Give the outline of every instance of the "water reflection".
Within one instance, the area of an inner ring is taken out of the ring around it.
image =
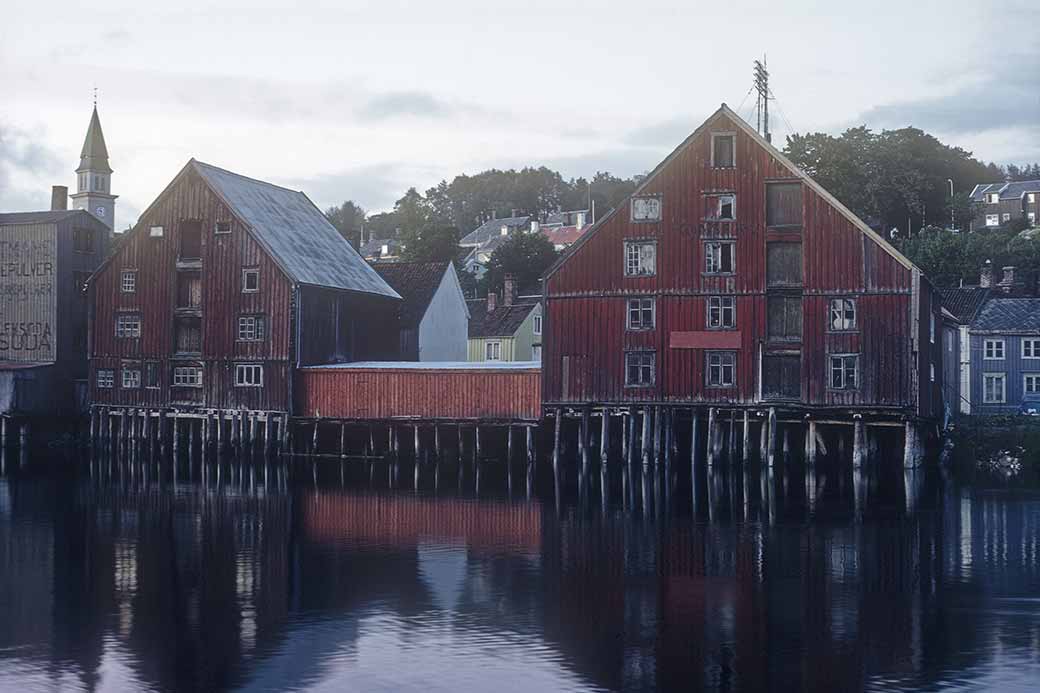
[[[176,464],[144,454],[129,461],[100,458],[71,472],[33,463],[0,478],[0,688],[214,690],[353,689],[536,690],[765,690],[903,690],[951,686],[1032,690],[1040,674],[1040,495],[1034,492],[992,492],[960,486],[950,476],[880,464],[861,468],[780,463],[770,468],[721,462],[694,471],[627,463],[604,471],[594,465],[506,464],[489,459],[338,463],[182,459]]]

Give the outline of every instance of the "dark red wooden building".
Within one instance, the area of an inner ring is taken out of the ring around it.
[[[588,231],[546,275],[543,393],[546,406],[645,404],[715,405],[732,408],[758,408],[771,402],[783,409],[932,418],[941,414],[941,340],[937,335],[940,306],[930,285],[917,267],[780,153],[724,104],[645,179],[632,196]]]
[[[302,366],[351,361],[397,359],[399,295],[366,263],[304,194],[192,160],[186,165],[121,240],[115,251],[90,280],[91,301],[90,370],[92,401],[97,406],[171,410],[185,413],[242,411],[292,414],[294,369]]]

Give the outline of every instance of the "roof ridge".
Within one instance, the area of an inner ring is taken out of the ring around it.
[[[251,182],[260,184],[295,194],[305,194],[301,191],[282,186],[263,180],[244,175],[231,170],[201,161],[193,157],[190,161],[199,166],[200,166],[231,175]]]

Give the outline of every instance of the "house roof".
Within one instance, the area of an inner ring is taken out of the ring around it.
[[[578,214],[584,214],[587,224],[590,217],[588,208],[579,210],[561,211],[552,213],[548,215],[544,224],[550,226],[571,226],[576,224]]]
[[[418,263],[399,262],[374,264],[375,271],[404,299],[401,308],[401,327],[409,329],[418,326],[438,289],[449,267],[449,262],[434,262]]]
[[[0,213],[0,225],[29,224],[39,224],[56,223],[70,217],[80,215],[86,215],[86,218],[102,223],[85,210],[77,209],[71,210],[44,211],[28,212]]]
[[[192,159],[189,163],[242,221],[293,281],[303,284],[381,295],[396,298],[401,298],[352,247],[305,194],[262,181],[250,178]]]
[[[403,246],[397,239],[372,239],[362,245],[358,251],[363,257],[382,256],[382,245],[388,245],[391,252],[402,250]]]
[[[959,288],[941,289],[942,304],[954,317],[959,323],[968,324],[974,319],[982,306],[991,294],[991,289],[978,287],[963,287]]]
[[[1040,298],[992,298],[985,303],[978,315],[971,324],[971,331],[994,332],[1027,333],[1040,333]]]
[[[109,158],[97,110],[95,104],[81,152],[81,160],[77,172],[89,170],[108,173],[112,172],[108,159]]]
[[[549,241],[555,245],[559,245],[568,246],[578,240],[590,227],[588,224],[579,229],[577,226],[565,226],[543,227],[539,230]]]
[[[487,299],[471,299],[466,301],[470,312],[469,331],[469,339],[477,339],[491,337],[509,337],[514,336],[517,330],[531,312],[539,304],[532,302],[513,303],[510,307],[501,305],[491,312],[487,312]]]
[[[971,198],[976,201],[982,201],[985,195],[991,193],[998,193],[1001,200],[1021,199],[1023,195],[1029,192],[1040,192],[1040,180],[1032,180],[1030,181],[1022,181],[981,184],[976,185],[970,194]]]
[[[528,216],[521,216],[517,217],[508,217],[491,219],[485,222],[465,236],[459,241],[459,245],[467,246],[476,245],[482,245],[494,237],[502,235],[501,230],[502,226],[508,227],[510,232],[518,228],[528,226],[532,217]]]

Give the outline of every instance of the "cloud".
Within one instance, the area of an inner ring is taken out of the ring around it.
[[[673,148],[685,140],[696,128],[700,122],[692,118],[680,117],[666,120],[649,126],[638,128],[629,132],[622,140],[627,144],[638,147],[666,147]]]
[[[401,91],[382,94],[370,99],[357,110],[357,115],[360,120],[367,122],[374,122],[402,116],[407,116],[431,118],[442,118],[452,114],[456,109],[430,93],[418,91]]]
[[[380,163],[352,169],[305,178],[299,178],[280,181],[281,184],[303,191],[323,210],[351,199],[369,212],[390,209],[403,192],[415,182],[408,182],[414,178],[406,166],[394,163]]]
[[[62,174],[63,167],[60,157],[51,149],[42,143],[42,134],[30,132],[10,125],[0,124],[0,211],[46,209],[49,205],[50,187],[44,182]],[[14,187],[15,180],[31,183],[32,187]]]

